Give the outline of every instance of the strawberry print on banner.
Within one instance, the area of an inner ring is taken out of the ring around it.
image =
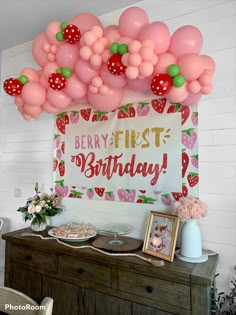
[[[125,104],[110,112],[101,112],[88,106],[81,106],[80,110],[61,113],[55,116],[53,170],[54,178],[54,190],[61,193],[65,197],[83,199],[126,202],[149,204],[157,204],[163,207],[170,207],[173,202],[184,196],[198,197],[199,176],[198,167],[198,141],[197,132],[198,118],[197,105],[191,106],[168,102],[164,97]]]

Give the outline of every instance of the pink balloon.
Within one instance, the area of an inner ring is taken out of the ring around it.
[[[23,106],[24,103],[22,99],[21,95],[17,95],[16,97],[15,95],[15,103],[18,107]]]
[[[95,15],[88,13],[81,13],[73,17],[69,22],[69,24],[72,24],[77,26],[82,34],[86,31],[89,30],[91,30],[93,26],[98,25],[102,27],[102,24],[99,19]]]
[[[127,83],[127,79],[125,75],[126,74],[124,74],[117,76],[114,75],[108,70],[107,65],[103,65],[101,72],[101,78],[102,78],[104,83],[109,87],[115,88],[119,88],[124,87]]]
[[[47,39],[50,43],[51,44],[56,45],[58,46],[62,44],[62,42],[58,41],[56,37],[56,34],[61,31],[60,27],[61,23],[57,21],[53,21],[48,24],[46,28],[45,33]]]
[[[43,50],[43,46],[46,44],[50,44],[49,43],[47,39],[45,33],[41,33],[35,38],[32,44],[32,53],[35,60],[41,67],[45,66],[48,62],[48,60],[47,53]]]
[[[77,45],[72,45],[66,42],[65,42],[57,49],[56,56],[56,61],[60,67],[67,67],[73,70],[77,61],[79,58],[79,46]]]
[[[40,106],[45,102],[46,98],[46,91],[44,87],[41,84],[37,82],[30,82],[26,84],[25,84],[23,88],[21,93],[22,99],[24,102],[32,106]]]
[[[204,68],[204,62],[200,56],[195,54],[189,54],[181,56],[178,62],[178,65],[180,69],[180,74],[186,79],[184,80],[190,81],[194,80],[200,77],[200,76],[203,72]]]
[[[60,109],[53,106],[47,101],[42,105],[42,108],[45,112],[52,113],[54,114],[59,112],[60,110]]]
[[[120,104],[123,97],[124,92],[122,88],[117,89],[113,88],[109,89],[109,90],[107,95],[95,94],[91,93],[93,92],[88,91],[88,95],[87,93],[89,103],[91,106],[100,111],[111,111],[117,108]]]
[[[192,81],[188,83],[187,84],[187,89],[190,93],[194,93],[195,94],[199,92],[200,92],[201,88],[201,86],[199,82],[197,81],[199,80],[195,80],[193,81]]]
[[[138,91],[144,92],[150,90],[150,84],[152,79],[150,75],[149,77],[145,77],[144,79],[128,79],[128,86],[132,89]]]
[[[51,105],[57,108],[65,108],[70,105],[71,101],[71,98],[62,91],[56,91],[50,88],[49,88],[47,92],[47,99],[50,104],[51,102]]]
[[[176,58],[173,54],[167,53],[163,53],[158,56],[158,61],[156,65],[154,66],[154,70],[153,74],[166,73],[167,73],[167,68],[172,64],[176,64],[177,62]]]
[[[92,69],[87,61],[85,61],[81,59],[79,59],[76,64],[75,67],[75,72],[77,76],[80,81],[86,84],[89,84],[93,77],[98,75],[98,70]]]
[[[77,99],[81,98],[85,96],[87,91],[87,87],[85,84],[78,80],[78,78],[74,75],[73,75],[67,79],[67,83],[65,88],[64,91],[71,99]]]
[[[48,90],[50,86],[49,87],[48,78],[45,77],[43,71],[40,76],[39,83],[47,90]]]
[[[33,106],[32,106],[29,104],[25,104],[24,107],[24,113],[30,116],[35,119],[38,119],[39,118],[41,113],[42,113],[42,110],[40,106],[39,107]]]
[[[192,105],[197,104],[197,103],[201,97],[203,95],[200,92],[196,94],[189,94],[187,98],[182,101],[182,104],[185,105],[191,106]]]
[[[204,64],[204,69],[212,71],[213,74],[215,70],[215,64],[214,60],[209,56],[207,55],[201,55],[202,60],[203,58]]]
[[[55,73],[58,68],[60,68],[58,64],[55,62],[49,62],[44,66],[43,70],[43,74],[47,81],[48,79],[48,77],[53,73]]]
[[[74,101],[70,104],[72,105],[81,104],[88,104],[89,102],[87,96],[85,96],[79,99],[75,100],[72,100]]]
[[[141,31],[138,39],[142,42],[144,40],[151,40],[154,42],[155,48],[155,53],[159,55],[159,54],[164,53],[168,50],[170,43],[171,38],[168,27],[162,22],[157,21],[143,27]]]
[[[27,77],[30,83],[31,82],[38,82],[39,80],[39,76],[38,71],[32,68],[26,68],[22,70],[20,74],[20,75],[24,75],[27,76]]]
[[[200,51],[202,47],[203,39],[202,35],[199,29],[194,26],[189,25],[185,25],[177,29],[172,35],[169,50],[169,52],[173,54],[177,57],[177,59],[186,54],[199,54]]]
[[[185,84],[181,87],[177,87],[173,86],[170,91],[166,96],[167,100],[171,102],[177,103],[181,102],[186,99],[189,94],[186,88],[187,85],[185,81]]]
[[[121,38],[121,34],[120,34],[118,26],[114,25],[109,25],[111,26],[107,26],[104,30],[103,36],[108,40],[109,46],[112,42],[116,42]]]
[[[138,7],[131,7],[127,9],[120,15],[118,26],[119,24],[119,30],[122,36],[126,36],[135,39],[137,39],[141,31],[144,26],[145,25],[149,24],[149,20],[148,16],[144,10]]]

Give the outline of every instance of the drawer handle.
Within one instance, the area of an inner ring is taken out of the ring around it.
[[[79,274],[83,274],[84,273],[84,269],[83,268],[79,268],[78,271]]]
[[[30,255],[26,256],[26,260],[30,261],[31,259],[32,261],[32,257],[33,256]]]
[[[148,286],[147,285],[146,290],[148,293],[152,293],[153,292],[153,288],[150,286]]]

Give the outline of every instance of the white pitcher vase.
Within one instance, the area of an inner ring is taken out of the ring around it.
[[[188,219],[184,224],[182,228],[180,241],[181,243],[180,252],[182,256],[193,258],[197,258],[202,256],[202,244],[201,233],[196,219]]]

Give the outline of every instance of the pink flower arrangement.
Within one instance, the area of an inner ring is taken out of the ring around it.
[[[172,213],[176,215],[180,218],[181,221],[186,221],[190,219],[198,219],[201,217],[207,216],[206,215],[208,211],[208,208],[206,204],[198,199],[193,198],[189,197],[183,197],[174,203],[172,207]]]

